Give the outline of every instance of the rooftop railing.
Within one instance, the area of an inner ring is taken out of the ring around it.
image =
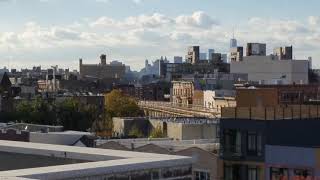
[[[286,106],[264,107],[230,107],[222,108],[221,117],[221,119],[242,119],[263,120],[274,120],[297,119],[318,119],[320,116],[320,106],[316,105],[288,105],[290,106]]]

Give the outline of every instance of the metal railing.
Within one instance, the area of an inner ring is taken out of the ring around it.
[[[207,108],[202,106],[194,105],[190,105],[178,104],[170,102],[150,101],[141,101],[137,104],[144,109],[152,109],[155,111],[160,111],[179,115],[181,117],[203,117],[216,118],[220,116],[220,112],[218,109],[214,108]]]

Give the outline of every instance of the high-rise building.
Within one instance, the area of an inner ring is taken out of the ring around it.
[[[309,69],[312,69],[313,64],[312,63],[312,57],[308,57],[309,67]]]
[[[212,62],[215,63],[221,63],[222,61],[222,54],[220,53],[213,53],[212,56]]]
[[[149,64],[148,59],[146,59],[145,62],[145,68],[148,68]]]
[[[207,54],[205,53],[200,53],[200,60],[207,60]]]
[[[182,63],[183,62],[183,58],[180,56],[174,56],[174,63]]]
[[[266,44],[262,43],[247,43],[246,56],[266,56]]]
[[[213,49],[208,49],[208,60],[211,61],[212,61],[212,54],[216,51]]]
[[[292,60],[293,58],[293,50],[292,46],[287,46],[285,47],[279,47],[274,49],[274,53],[273,54],[278,57],[279,60]]]
[[[237,40],[233,37],[230,41],[230,48],[236,48],[237,46]]]
[[[231,63],[233,61],[242,61],[243,59],[243,47],[237,47],[235,48],[231,48],[230,51],[230,59]]]
[[[228,55],[226,54],[221,54],[221,59],[223,63],[228,63]]]
[[[104,54],[103,53],[100,57],[101,61],[101,65],[106,65],[106,55]]]
[[[200,47],[198,46],[190,46],[188,49],[188,54],[186,56],[186,61],[187,63],[196,64],[199,62],[200,56],[199,58],[200,54]]]

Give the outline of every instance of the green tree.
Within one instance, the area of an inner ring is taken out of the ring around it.
[[[132,98],[122,94],[119,90],[114,90],[107,94],[106,96],[106,100],[105,98],[106,104],[106,109],[107,113],[111,118],[114,117],[137,117],[142,115],[142,112],[139,107],[135,99]]]
[[[55,106],[49,103],[38,97],[34,100],[29,102],[30,101],[21,101],[16,107],[16,111],[17,117],[16,117],[19,122],[22,122],[36,124],[43,124],[52,125],[56,124],[56,120],[55,109],[54,111]]]
[[[96,125],[101,129],[110,128],[110,122],[108,117],[107,119],[106,113],[99,110],[97,106],[93,105],[83,105],[78,101],[72,98],[68,98],[63,101],[59,103],[51,102],[46,101],[41,98],[37,98],[32,101],[22,101],[17,104],[13,117],[15,121],[28,123],[35,124],[58,125],[63,126],[65,130],[88,131],[88,130],[92,131],[93,126]]]
[[[97,119],[92,123],[91,132],[93,132],[97,135],[104,137],[108,137],[112,136],[113,123],[111,118],[108,116],[106,115],[108,114],[104,112],[104,113],[100,115],[98,119]]]
[[[71,98],[69,98],[64,101],[58,104],[57,110],[57,114],[58,124],[62,125],[67,130],[71,130],[86,131],[91,128],[92,125],[94,121],[98,118],[99,114],[97,108],[94,106],[87,105],[85,106],[81,106],[81,104],[77,101]]]
[[[140,129],[136,126],[133,126],[129,132],[128,134],[130,137],[139,138],[143,138],[144,136],[144,135]]]
[[[149,136],[151,138],[164,138],[165,136],[165,135],[162,130],[160,126],[158,126],[152,130]]]

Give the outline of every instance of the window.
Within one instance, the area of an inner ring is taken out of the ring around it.
[[[249,166],[248,169],[248,180],[258,180],[258,168],[257,167],[253,167]]]
[[[210,180],[210,173],[201,171],[195,171],[195,180]]]
[[[258,134],[257,139],[257,156],[262,156],[262,135],[260,134]]]
[[[233,170],[232,166],[225,166],[224,168],[224,172],[225,180],[233,180]]]
[[[297,180],[311,180],[312,178],[312,174],[311,170],[301,169],[295,169],[294,172],[294,178],[292,179]]]
[[[224,132],[224,152],[227,153],[231,153],[236,156],[240,156],[241,154],[241,132],[239,130],[235,130],[225,129]]]
[[[248,155],[257,156],[261,156],[262,154],[262,139],[261,135],[255,132],[248,132],[247,135],[247,153]]]
[[[239,165],[233,164],[235,165],[225,165],[224,168],[224,176],[225,180],[240,180],[241,178],[241,166]]]
[[[257,153],[257,134],[254,132],[248,132],[247,137],[248,141],[247,139],[248,143],[247,141],[247,151],[248,155],[256,155]]]
[[[271,169],[270,167],[270,180],[289,180],[289,176],[288,169],[286,168],[276,168],[272,167]]]
[[[159,175],[159,171],[155,170],[153,172],[152,170],[151,177],[152,175],[152,180],[158,180],[160,176]]]

